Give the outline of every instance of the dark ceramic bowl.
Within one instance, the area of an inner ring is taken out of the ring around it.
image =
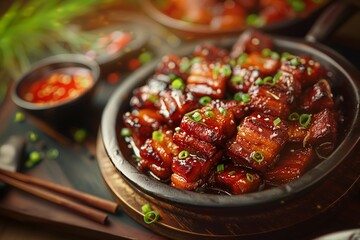
[[[360,103],[359,84],[359,73],[347,60],[335,52],[319,44],[311,43],[294,39],[284,38],[274,36],[273,41],[279,51],[309,55],[313,57],[332,72],[333,76],[330,80],[336,95],[342,95],[344,99],[343,110],[345,114],[343,123],[341,127],[341,141],[336,149],[328,158],[311,169],[298,179],[285,185],[258,192],[241,195],[229,196],[199,193],[177,189],[158,181],[147,175],[141,173],[137,170],[132,151],[124,140],[119,138],[119,130],[122,126],[122,114],[129,110],[129,101],[132,91],[137,87],[144,84],[149,77],[153,74],[158,62],[154,62],[137,71],[121,84],[110,99],[103,113],[101,127],[102,140],[109,158],[117,169],[137,192],[149,198],[170,204],[197,208],[202,207],[216,209],[233,208],[240,209],[251,207],[263,206],[298,196],[313,188],[318,183],[325,180],[328,175],[345,160],[347,156],[356,145],[360,137],[360,124],[359,107]],[[228,48],[234,43],[236,39],[212,40],[217,46]],[[194,45],[190,45],[176,52],[180,56],[188,55],[193,51]]]
[[[58,123],[65,122],[70,119],[73,121],[77,121],[91,103],[91,98],[95,91],[96,86],[99,80],[100,69],[97,63],[83,55],[73,54],[65,54],[46,58],[34,64],[31,70],[24,74],[14,85],[12,93],[12,99],[16,105],[22,109],[55,125]],[[73,75],[77,71],[88,74],[86,75],[93,81],[87,88],[74,98],[65,98],[60,101],[37,103],[35,103],[26,99],[25,95],[32,86],[45,78],[55,73],[65,73],[68,75]]]

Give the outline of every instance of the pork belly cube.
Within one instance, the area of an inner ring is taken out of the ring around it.
[[[223,109],[233,114],[235,119],[238,120],[242,119],[246,114],[248,109],[248,104],[243,102],[240,102],[236,100],[225,100],[218,99],[211,101],[207,106],[218,109]]]
[[[261,72],[257,69],[250,67],[252,68],[246,68],[239,66],[241,65],[236,65],[233,69],[233,73],[232,77],[228,80],[228,85],[230,89],[234,92],[248,92],[249,89],[252,84],[260,77],[264,77],[264,75],[260,73]]]
[[[306,90],[302,97],[301,109],[302,109],[306,112],[311,113],[315,113],[320,111],[325,108],[332,109],[334,108],[335,104],[333,98],[333,96],[330,85],[328,81],[324,79],[323,79],[314,84],[313,86]]]
[[[244,60],[241,65],[244,68],[256,69],[260,71],[260,73],[264,76],[274,75],[277,71],[280,66],[280,62],[278,59],[269,57],[265,57],[262,53],[256,52],[255,52],[248,54],[246,58],[244,56]]]
[[[295,77],[296,76],[291,73],[287,72],[281,70],[277,73],[278,77],[276,82],[274,86],[285,91],[289,98],[289,101],[292,105],[292,103],[296,103],[297,98],[298,99],[302,92],[302,88],[301,81]]]
[[[222,157],[222,151],[218,151],[212,158],[208,159],[202,158],[198,156],[191,154],[182,154],[182,152],[179,153],[179,156],[175,156],[173,161],[172,168],[173,173],[171,176],[171,185],[174,187],[187,190],[194,190],[198,187],[206,182],[210,174],[210,169],[218,164]]]
[[[151,171],[154,175],[163,180],[169,179],[172,173],[171,167],[174,156],[177,156],[179,152],[179,147],[173,142],[172,137],[172,131],[163,129],[154,132],[155,136],[146,140],[144,144],[140,149],[140,154],[141,158],[139,162],[139,166],[143,169]]]
[[[206,106],[188,113],[182,118],[180,125],[180,129],[188,134],[193,136],[201,140],[215,145],[219,145],[223,144],[226,140],[230,138],[234,135],[236,128],[233,113],[222,108],[213,108]]]
[[[313,115],[312,120],[309,131],[309,135],[306,142],[314,146],[320,146],[324,144],[323,148],[327,148],[331,152],[335,146],[336,142],[337,132],[337,125],[336,116],[334,112],[328,109],[324,109],[318,113]]]
[[[249,94],[251,98],[250,107],[253,111],[261,112],[275,116],[279,116],[280,118],[285,119],[289,116],[291,109],[291,98],[284,90],[266,85],[257,86],[253,85],[249,90]]]
[[[289,55],[290,56],[283,57],[282,60],[281,64],[280,69],[281,72],[285,72],[293,75],[294,80],[300,83],[304,82],[304,80],[306,77],[307,71],[306,66],[302,60],[299,56]]]
[[[156,72],[157,74],[161,74],[178,77],[184,80],[187,79],[188,75],[189,75],[187,69],[184,69],[184,67],[181,67],[183,61],[187,61],[187,60],[171,54],[169,54],[164,56],[161,60],[161,61],[157,67]]]
[[[294,17],[295,15],[291,8],[289,8],[286,4],[286,2],[282,0],[282,1],[284,4],[284,6],[283,7],[271,6],[264,8],[259,12],[259,17],[263,20],[265,24],[272,24],[277,23],[281,21],[284,21],[284,19],[288,19],[290,17]]]
[[[198,45],[195,49],[193,54],[195,57],[199,57],[207,62],[220,62],[224,64],[228,62],[229,60],[229,54],[227,50],[223,49],[221,49],[212,44],[207,43],[207,44]]]
[[[197,100],[191,92],[184,91],[180,90],[169,90],[171,89],[165,91],[160,94],[160,98],[159,100],[160,104],[160,108],[159,112],[166,120],[168,124],[174,126],[179,124],[184,114],[195,109],[200,106]]]
[[[125,126],[130,129],[132,137],[136,146],[139,148],[146,140],[152,136],[152,131],[159,129],[161,125],[165,124],[165,118],[156,111],[152,109],[142,109],[131,112],[128,112],[123,115],[123,121]]]
[[[280,158],[278,162],[275,167],[271,169],[264,174],[265,179],[269,184],[277,186],[288,183],[299,178],[304,173],[311,162],[315,157],[313,149],[311,147],[293,146],[289,146],[287,145],[281,153]]]
[[[306,69],[306,73],[304,79],[303,77],[302,86],[305,88],[310,86],[314,84],[320,80],[326,77],[327,71],[320,63],[313,59],[309,56],[305,56],[301,57],[301,62],[305,65]]]
[[[247,30],[242,33],[239,37],[232,49],[230,55],[232,59],[236,59],[243,53],[261,52],[264,48],[273,49],[273,44],[272,39],[268,36],[264,34],[259,31],[253,30]]]
[[[288,133],[289,137],[288,141],[291,142],[303,142],[305,138],[308,133],[308,129],[301,127],[301,126],[298,120],[296,121],[290,121],[288,125]]]
[[[208,159],[212,158],[216,153],[217,153],[218,149],[215,145],[199,139],[185,132],[185,131],[180,130],[176,132],[175,132],[173,136],[173,141],[181,148],[186,150],[191,153],[203,158]]]
[[[226,64],[216,63],[201,62],[197,62],[192,65],[190,75],[187,80],[187,84],[186,89],[191,92],[195,95],[199,97],[204,96],[209,96],[214,99],[224,98],[226,89],[226,83],[232,72],[230,66]]]
[[[218,185],[226,191],[229,191],[231,194],[236,195],[253,192],[255,192],[259,190],[262,184],[262,179],[259,174],[255,171],[251,169],[243,167],[234,166],[233,164],[225,164],[224,170],[215,172],[214,181],[216,185]],[[223,165],[222,163],[218,165]]]
[[[310,116],[310,120],[308,126],[301,125],[299,121],[290,122],[288,130],[289,137],[289,141],[296,142],[302,142],[304,146],[309,145],[316,147],[317,150],[323,152],[323,155],[327,155],[332,152],[336,144],[337,128],[336,114],[332,111],[325,108],[321,112],[314,114],[307,114]]]
[[[133,95],[130,101],[130,106],[131,106],[136,109],[147,108],[152,108],[157,109],[160,107],[159,94],[167,88],[169,84],[170,80],[170,78],[166,75],[161,74],[157,74],[148,80],[147,84],[134,90]]]
[[[216,11],[217,13],[212,19],[210,23],[210,28],[215,29],[231,29],[235,27],[233,26],[245,26],[246,12],[246,11],[242,6],[237,3],[235,4],[222,4],[222,7]]]
[[[238,127],[238,132],[236,136],[228,142],[227,153],[231,158],[235,164],[251,167],[260,171],[264,171],[273,166],[276,161],[278,155],[288,138],[287,127],[287,123],[277,118],[277,117],[258,112],[254,112],[243,120]]]

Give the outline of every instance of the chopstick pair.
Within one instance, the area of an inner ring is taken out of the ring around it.
[[[51,182],[49,182],[23,174],[16,172],[11,172],[0,169],[0,181],[1,181],[16,188],[56,204],[67,208],[89,219],[102,224],[106,223],[108,216],[107,214],[99,210],[100,209],[111,213],[115,213],[118,207],[117,203],[107,200],[82,192],[66,187],[61,186]],[[71,197],[87,204],[88,205],[82,204],[66,197]],[[92,208],[90,206],[96,207],[98,209]]]

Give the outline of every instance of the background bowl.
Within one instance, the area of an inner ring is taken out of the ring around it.
[[[211,27],[207,24],[192,23],[178,19],[172,17],[167,15],[155,6],[156,1],[150,0],[141,0],[142,7],[147,14],[156,21],[172,30],[176,33],[182,36],[190,37],[207,37],[217,35],[232,34],[241,32],[249,28],[245,26],[237,26],[226,28],[221,28],[217,29]],[[289,36],[300,36],[304,35],[311,26],[320,13],[332,0],[327,0],[317,8],[305,15],[300,16],[271,24],[265,25],[258,29],[265,32],[277,33]]]
[[[120,85],[109,101],[103,113],[101,125],[102,138],[107,154],[115,166],[134,189],[141,194],[159,201],[191,208],[231,209],[236,208],[237,210],[252,207],[266,206],[278,202],[295,197],[311,189],[333,171],[346,157],[356,145],[360,136],[359,110],[360,100],[359,93],[358,72],[342,57],[333,51],[319,45],[293,39],[274,37],[274,43],[278,50],[299,54],[309,55],[313,57],[332,72],[333,76],[330,80],[335,94],[344,96],[343,110],[345,114],[343,123],[340,130],[342,134],[340,144],[329,157],[310,170],[297,180],[282,186],[258,192],[234,196],[224,196],[209,194],[203,194],[177,189],[160,182],[138,171],[135,166],[136,164],[132,156],[132,152],[128,147],[126,142],[119,138],[119,130],[123,127],[121,118],[122,114],[129,110],[129,101],[133,89],[143,84],[153,73],[158,62],[154,62],[136,72]],[[219,46],[228,48],[235,42],[236,38],[231,39],[215,40],[211,42]],[[179,50],[176,54],[182,56],[191,54],[195,44]]]
[[[82,116],[88,116],[90,114],[86,112],[91,103],[92,96],[94,92],[99,79],[100,71],[98,64],[83,55],[73,54],[65,54],[46,58],[33,65],[32,69],[23,75],[14,85],[12,93],[12,99],[17,106],[26,111],[44,120],[52,125],[57,126],[70,120],[74,122],[82,120]],[[85,88],[81,93],[72,98],[65,98],[60,101],[37,103],[32,102],[26,99],[25,95],[29,88],[40,81],[54,74],[54,73],[65,74],[72,77],[76,74],[85,74],[87,79],[93,81],[83,88]]]

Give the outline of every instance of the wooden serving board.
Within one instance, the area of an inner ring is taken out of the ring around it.
[[[139,223],[160,234],[170,238],[179,239],[239,239],[239,237],[253,239],[263,239],[271,237],[278,239],[288,239],[290,235],[292,239],[308,239],[339,229],[360,227],[359,223],[360,209],[359,191],[354,185],[358,182],[360,170],[360,159],[356,157],[360,153],[358,145],[349,158],[342,164],[326,179],[316,187],[293,200],[283,201],[270,207],[239,212],[235,209],[218,211],[210,209],[190,209],[169,204],[148,196],[134,188],[116,169],[107,155],[99,135],[97,145],[97,156],[102,174],[106,182],[126,213]],[[149,225],[144,223],[140,207],[149,202],[153,209],[159,212],[161,217],[160,221]],[[296,236],[291,235],[295,230]],[[354,193],[349,190],[354,189]],[[339,223],[340,218],[343,222]]]

